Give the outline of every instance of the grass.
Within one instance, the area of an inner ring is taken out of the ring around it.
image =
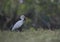
[[[0,42],[60,42],[60,30],[50,31],[52,30],[43,30],[33,31],[27,30],[29,31],[17,32],[5,31],[1,32],[0,30]]]

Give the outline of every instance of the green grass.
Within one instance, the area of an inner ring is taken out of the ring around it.
[[[29,31],[18,32],[14,32],[6,31],[1,32],[0,30],[0,42],[60,42],[60,30],[51,31],[49,30],[41,30],[35,31],[31,31],[27,30]]]

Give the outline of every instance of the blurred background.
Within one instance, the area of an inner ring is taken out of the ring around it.
[[[0,42],[60,42],[60,0],[0,0]],[[12,31],[14,32],[11,31],[13,26],[14,26],[17,21],[21,20],[20,17],[22,15],[26,16],[25,17],[24,23],[22,25],[18,30],[21,30],[23,32],[18,32]]]
[[[23,24],[22,29],[26,29],[25,30],[33,28],[33,29],[37,30],[41,28],[46,29],[52,29],[50,30],[59,29],[60,27],[60,0],[0,0],[0,30],[11,30],[11,26],[12,28],[13,26],[19,19],[19,18],[22,14],[25,15],[26,19],[24,25]]]

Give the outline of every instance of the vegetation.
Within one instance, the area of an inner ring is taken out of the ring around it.
[[[44,30],[42,29],[38,31],[27,30],[29,31],[17,32],[5,31],[1,32],[0,30],[0,42],[60,42],[60,30],[51,31],[49,30]]]
[[[60,42],[60,0],[0,0],[0,42]],[[22,27],[22,31],[20,32],[12,32],[11,29],[16,22],[17,20],[18,22],[19,18],[22,14],[25,15],[26,18],[24,19],[26,19],[25,22]]]
[[[1,4],[0,2],[1,5],[0,6],[1,7],[0,10],[0,29],[4,30],[2,29],[6,30],[10,30],[11,25],[14,25],[16,21],[18,21],[19,16],[23,14],[29,19],[26,19],[26,21],[23,27],[28,28],[32,27],[37,29],[38,28],[43,27],[41,28],[46,28],[51,29],[60,28],[60,16],[59,16],[60,14],[59,9],[60,11],[59,5],[60,7],[59,3],[60,5],[59,1],[60,2],[59,0],[2,0],[4,1],[0,0]]]

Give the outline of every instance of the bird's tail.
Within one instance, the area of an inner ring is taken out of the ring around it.
[[[14,31],[14,28],[12,28],[12,31]]]

